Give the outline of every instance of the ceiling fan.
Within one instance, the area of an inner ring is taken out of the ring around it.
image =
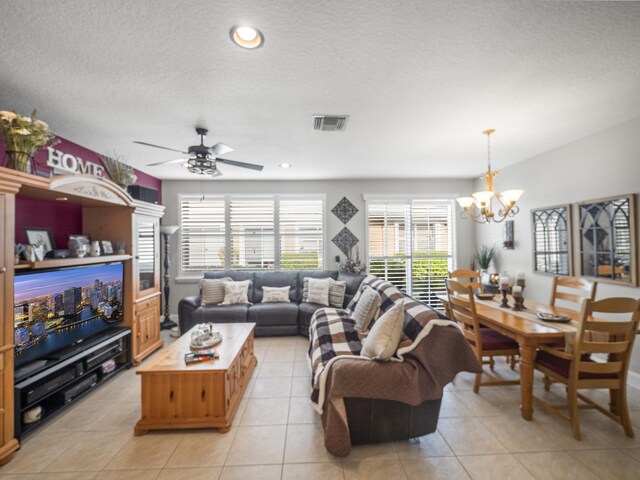
[[[156,166],[169,164],[183,162],[190,172],[203,175],[218,176],[222,175],[217,166],[217,162],[221,162],[227,165],[235,166],[260,171],[265,167],[260,165],[220,158],[217,156],[233,151],[232,148],[222,143],[218,143],[210,147],[204,146],[204,138],[207,134],[208,130],[200,127],[196,127],[196,132],[201,138],[200,145],[195,145],[189,146],[186,152],[181,150],[161,146],[139,141],[134,141],[134,143],[161,149],[178,152],[190,156],[188,159],[182,158],[148,164],[147,166]]]

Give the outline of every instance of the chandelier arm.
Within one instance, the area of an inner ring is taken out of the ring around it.
[[[487,217],[483,216],[480,212],[479,214],[475,214],[467,209],[464,209],[461,213],[461,218],[465,219],[468,218],[472,220],[476,223],[481,224],[488,223]]]

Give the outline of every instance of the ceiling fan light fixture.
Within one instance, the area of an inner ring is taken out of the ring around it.
[[[254,27],[243,25],[232,27],[230,33],[230,37],[235,44],[243,48],[250,49],[254,49],[260,47],[264,42],[264,38],[261,32]]]

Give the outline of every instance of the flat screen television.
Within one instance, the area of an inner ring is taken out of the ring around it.
[[[80,342],[123,321],[123,262],[47,270],[27,271],[16,271],[14,291],[14,317],[15,361],[17,367],[32,361],[52,356],[55,352]]]

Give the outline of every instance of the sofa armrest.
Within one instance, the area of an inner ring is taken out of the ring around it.
[[[196,296],[191,296],[181,299],[179,303],[178,310],[180,333],[182,334],[190,329],[193,325],[192,318],[192,314],[201,304],[201,299],[199,295],[194,295]]]

